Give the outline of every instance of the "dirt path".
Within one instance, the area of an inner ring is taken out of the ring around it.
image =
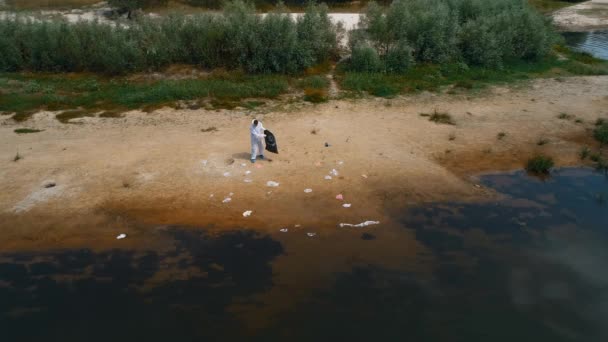
[[[42,246],[111,245],[114,231],[106,232],[103,227],[134,227],[129,234],[140,234],[149,225],[177,224],[228,229],[247,227],[273,232],[282,227],[298,225],[318,227],[321,232],[331,233],[340,222],[357,223],[369,220],[386,220],[386,208],[439,200],[478,200],[493,196],[492,192],[476,186],[469,175],[481,171],[520,168],[529,156],[540,152],[553,156],[558,165],[577,164],[581,143],[593,144],[588,131],[597,117],[608,117],[608,77],[584,77],[561,80],[539,80],[518,89],[496,88],[481,96],[423,94],[390,100],[381,99],[336,101],[292,112],[280,111],[258,116],[278,137],[280,154],[270,156],[273,160],[251,164],[248,159],[248,126],[253,115],[235,111],[214,112],[165,109],[150,114],[133,112],[120,119],[84,118],[77,124],[61,124],[49,113],[40,113],[24,124],[16,124],[7,117],[1,117],[0,128],[0,203],[0,247],[6,250]],[[449,112],[457,125],[439,125],[418,114],[435,110]],[[12,130],[23,127],[43,129],[41,133],[16,135]],[[574,115],[585,123],[557,119],[559,113]],[[549,140],[545,146],[536,145],[540,137]],[[215,126],[218,131],[205,133],[200,130]],[[267,187],[267,181],[279,182],[279,187]],[[17,150],[23,159],[13,162]],[[248,210],[254,211],[249,218],[241,215]],[[335,200],[336,194],[343,194],[344,201]],[[102,233],[110,237],[106,240],[96,238]],[[501,131],[507,134],[501,139],[496,138]],[[350,208],[341,207],[343,203],[353,204]]]

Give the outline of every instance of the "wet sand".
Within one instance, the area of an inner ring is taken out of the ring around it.
[[[147,228],[162,225],[180,225],[210,228],[217,231],[242,227],[273,233],[284,227],[313,228],[318,235],[332,235],[339,223],[358,223],[368,220],[388,222],[387,208],[444,200],[473,201],[494,198],[495,193],[477,185],[471,176],[479,172],[521,168],[530,156],[539,153],[551,155],[559,166],[580,164],[578,152],[583,144],[593,145],[590,130],[597,117],[608,117],[608,77],[578,77],[561,80],[538,80],[510,88],[495,87],[482,94],[440,95],[425,93],[393,99],[342,100],[298,109],[278,108],[267,114],[236,110],[220,111],[162,109],[151,113],[131,112],[118,119],[92,118],[76,119],[73,124],[60,124],[52,113],[39,113],[27,122],[19,124],[3,115],[0,130],[0,183],[0,220],[2,224],[0,248],[4,250],[74,247],[106,248],[114,245],[116,233],[126,232],[144,239]],[[258,117],[278,138],[280,155],[267,154],[272,160],[249,163],[248,125],[253,117]],[[457,125],[435,124],[419,114],[435,111],[449,112]],[[17,135],[12,130],[24,127],[42,129],[41,133]],[[580,119],[583,123],[556,118],[563,111]],[[334,168],[339,173],[330,180],[324,179]],[[200,130],[215,126],[218,131],[205,133]],[[267,187],[267,181],[279,182],[279,187]],[[538,147],[537,141],[542,138],[550,142]],[[344,201],[335,200],[336,194],[344,194]],[[17,151],[24,159],[12,161]],[[254,211],[249,218],[241,215],[248,210]],[[496,137],[501,131],[507,134],[502,140]],[[353,204],[345,209],[342,203]]]

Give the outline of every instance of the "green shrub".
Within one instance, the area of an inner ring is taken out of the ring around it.
[[[500,69],[507,63],[515,60],[530,61],[538,61],[547,56],[557,38],[549,20],[532,8],[525,0],[394,0],[386,10],[372,2],[362,17],[358,29],[349,36],[349,45],[352,56],[361,54],[361,45],[373,48],[386,71],[405,73],[413,63],[437,63],[441,64],[462,62],[471,65]],[[362,71],[359,65],[352,65],[351,70]],[[365,56],[372,56],[371,52],[365,50]]]
[[[550,170],[554,165],[554,161],[551,157],[539,155],[528,160],[526,167],[526,170],[529,172],[539,174],[549,174]]]
[[[605,122],[595,128],[594,131],[594,135],[595,139],[601,143],[603,145],[604,145],[608,144],[608,123]]]
[[[171,64],[190,64],[210,68],[240,69],[252,73],[296,73],[336,57],[338,49],[337,29],[328,18],[326,6],[309,5],[304,14],[296,19],[283,11],[273,12],[263,17],[257,15],[253,6],[236,1],[227,3],[220,14],[210,13],[191,15],[173,15],[156,18],[144,17],[125,25],[118,25],[99,22],[84,22],[70,23],[64,20],[34,20],[18,16],[0,19],[0,71],[15,71],[24,70],[57,72],[62,71],[90,71],[111,74],[122,74],[139,71],[159,70]]]
[[[370,73],[382,71],[383,67],[382,63],[375,49],[370,46],[366,45],[359,45],[353,48],[350,60],[349,68],[353,71],[360,72],[366,72]]]
[[[584,146],[581,150],[579,154],[581,160],[584,160],[590,155],[591,151],[588,146]]]

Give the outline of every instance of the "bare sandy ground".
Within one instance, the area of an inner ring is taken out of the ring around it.
[[[74,124],[61,124],[49,113],[38,113],[27,123],[17,124],[4,115],[0,124],[0,218],[0,246],[3,250],[49,246],[87,246],[103,248],[114,244],[115,233],[127,230],[129,234],[144,234],[146,227],[170,224],[211,227],[218,230],[248,227],[274,233],[283,227],[317,227],[322,234],[330,234],[341,223],[358,223],[368,220],[387,222],[389,209],[438,200],[484,200],[496,195],[491,191],[478,186],[470,175],[480,172],[521,168],[530,155],[541,153],[553,156],[558,165],[578,165],[581,144],[593,144],[589,130],[597,117],[608,117],[608,77],[579,77],[560,80],[539,80],[512,88],[496,87],[480,95],[438,95],[427,93],[390,100],[380,99],[334,101],[297,110],[277,110],[271,113],[163,109],[152,113],[132,112],[118,119],[89,118],[77,120]],[[278,136],[280,155],[268,155],[272,160],[249,164],[248,126],[255,115]],[[449,112],[456,122],[455,126],[435,124],[418,114],[435,110]],[[23,127],[43,129],[40,133],[17,135],[12,130]],[[585,123],[557,119],[562,112],[574,115]],[[540,147],[535,143],[543,137],[550,142]],[[218,131],[205,133],[200,130],[215,126]],[[269,180],[279,183],[278,187],[267,187]],[[496,139],[499,132],[507,133],[503,140]],[[12,161],[17,151],[24,159]],[[343,194],[344,201],[335,200],[336,194]],[[247,210],[253,211],[251,217],[242,217]],[[331,180],[324,179],[335,169]]]
[[[603,0],[589,1],[572,6],[566,7],[553,13],[553,19],[555,24],[559,29],[567,31],[585,31],[607,29],[608,27],[608,1]]]

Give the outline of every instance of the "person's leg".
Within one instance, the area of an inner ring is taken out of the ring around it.
[[[258,144],[257,143],[252,141],[251,148],[251,162],[254,163],[257,155]]]
[[[257,153],[259,153],[258,158],[263,159],[264,159],[264,144],[262,140],[260,139],[258,142]]]

